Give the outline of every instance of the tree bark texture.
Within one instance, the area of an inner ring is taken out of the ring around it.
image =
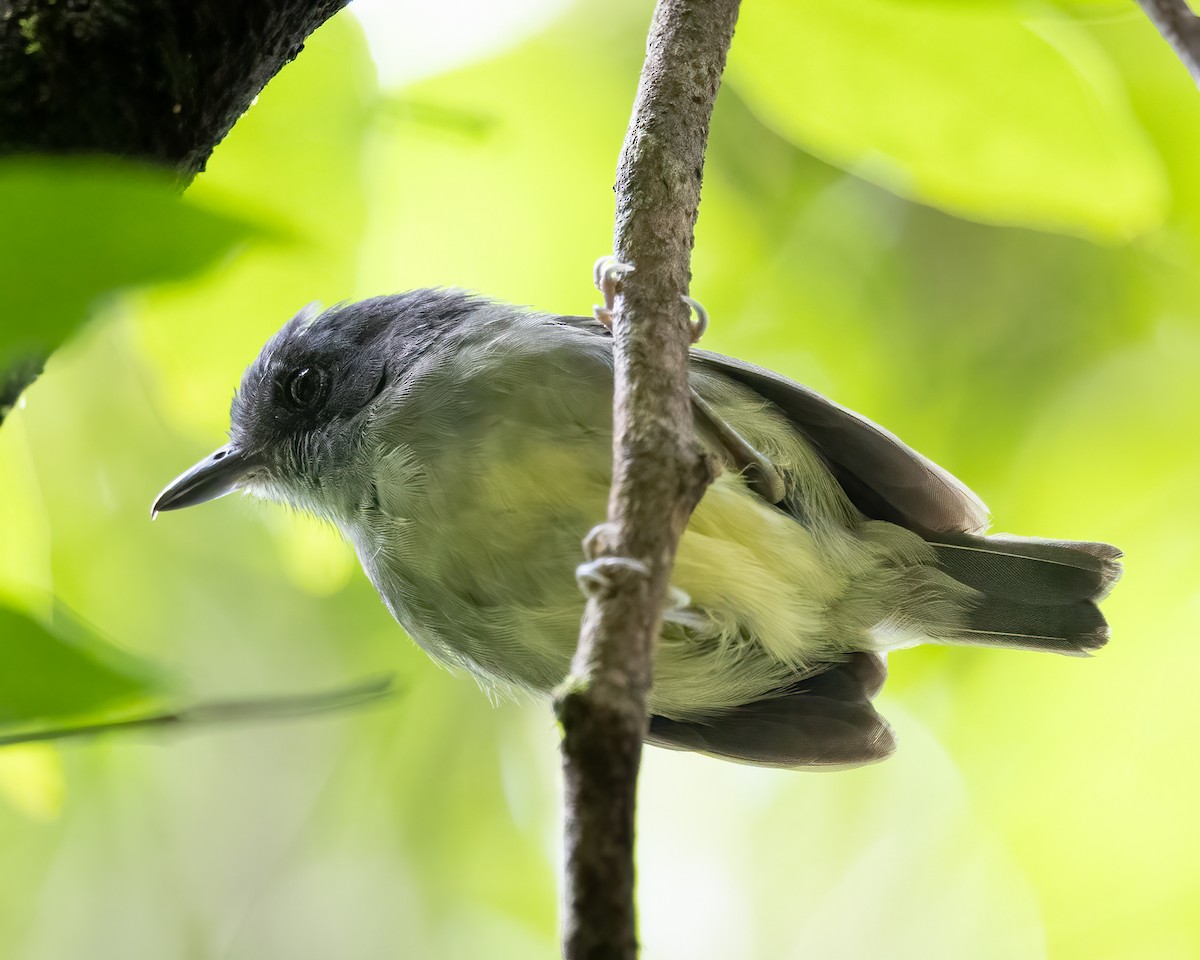
[[[0,0],[0,154],[27,152],[65,153],[94,152],[141,159],[175,169],[185,184],[203,168],[211,152],[270,79],[301,50],[307,35],[346,4],[347,0]]]
[[[25,153],[80,154],[97,153],[147,161],[176,171],[182,188],[204,167],[212,151],[271,78],[302,49],[305,38],[349,0],[0,0],[0,156]],[[0,423],[40,372],[43,358],[32,357],[0,372]]]
[[[619,284],[615,305],[614,475],[606,524],[590,539],[589,598],[571,676],[560,691],[555,705],[562,728],[565,807],[565,881],[562,931],[564,956],[571,960],[637,956],[633,858],[636,787],[655,649],[676,548],[690,515],[711,479],[712,466],[695,442],[688,386],[689,309],[681,298],[688,292],[691,254],[710,119],[737,17],[738,0],[660,0],[653,17],[641,79],[617,174],[615,257],[632,268]]]
[[[1200,87],[1200,19],[1193,13],[1186,0],[1137,0],[1139,5],[1185,66],[1195,83]]]

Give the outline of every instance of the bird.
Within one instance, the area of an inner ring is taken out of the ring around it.
[[[549,693],[568,675],[585,601],[575,576],[584,537],[605,516],[612,466],[613,337],[605,322],[515,307],[458,289],[428,288],[297,312],[267,343],[245,373],[232,401],[229,441],[168,485],[153,504],[152,514],[192,506],[238,490],[315,515],[341,531],[392,616],[435,661],[473,676],[492,694]],[[840,769],[883,760],[896,749],[895,732],[875,708],[890,651],[923,643],[988,646],[1086,656],[1106,644],[1110,631],[1098,605],[1121,576],[1121,551],[1107,544],[988,534],[989,510],[963,483],[868,419],[768,369],[692,346],[689,377],[698,442],[722,467],[694,510],[679,545],[653,665],[647,743],[767,767]]]

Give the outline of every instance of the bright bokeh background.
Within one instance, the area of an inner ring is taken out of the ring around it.
[[[651,749],[645,759],[640,820],[640,901],[648,960],[1195,958],[1200,952],[1200,837],[1195,694],[1200,661],[1200,276],[1200,93],[1130,3],[753,0],[746,4],[713,124],[691,289],[714,317],[706,346],[776,368],[875,418],[973,485],[1006,532],[1112,541],[1127,550],[1127,575],[1107,605],[1115,639],[1093,660],[988,650],[922,649],[897,653],[880,705],[899,731],[899,754],[879,766],[835,775],[767,771]],[[54,596],[118,645],[172,678],[179,702],[318,689],[395,670],[401,695],[373,710],[267,725],[0,749],[0,957],[16,960],[345,960],[551,957],[556,953],[557,736],[546,704],[491,704],[472,683],[434,668],[387,616],[349,551],[325,528],[239,497],[149,523],[148,503],[169,478],[222,442],[231,390],[265,338],[300,306],[447,283],[545,309],[586,314],[594,300],[589,267],[610,246],[613,172],[636,84],[651,4],[600,0],[433,4],[374,0],[322,27],[221,145],[188,197],[272,229],[194,278],[109,301],[95,322],[65,346],[0,433],[0,592],[34,611]]]

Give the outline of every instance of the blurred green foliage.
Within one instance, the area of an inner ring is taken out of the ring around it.
[[[130,287],[176,279],[203,268],[255,231],[246,220],[179,199],[176,181],[164,172],[105,159],[19,158],[0,161],[0,206],[6,228],[0,232],[0,260],[4,271],[0,289],[0,364],[22,366],[29,357],[43,357],[81,325],[102,298]],[[149,671],[105,645],[75,622],[55,632],[21,612],[0,605],[0,658],[7,667],[0,675],[0,732],[9,735],[134,714],[158,703]],[[18,537],[6,545],[10,562],[18,561],[22,547]]]
[[[82,321],[102,296],[130,287],[177,279],[207,266],[255,230],[245,218],[178,198],[175,178],[161,171],[103,158],[11,158],[0,161],[0,206],[6,228],[0,232],[0,261],[4,266],[4,283],[0,285],[0,361],[9,360],[15,348],[47,351],[59,345]]]
[[[823,4],[766,0],[742,30],[731,82],[752,98],[765,121],[819,155],[887,187],[977,220],[1038,226],[1110,240],[1131,238],[1160,223],[1167,198],[1160,162],[1130,110],[1119,77],[1084,29],[1063,18],[1025,19],[1006,9],[974,4],[928,6],[884,0]],[[787,64],[787,82],[780,83],[780,64]]]
[[[127,715],[154,705],[147,692],[154,686],[143,666],[122,659],[116,649],[103,646],[76,624],[68,623],[64,631],[61,612],[57,618],[59,630],[53,633],[32,617],[0,606],[0,661],[7,667],[0,675],[0,729],[20,728],[104,717]]]
[[[881,706],[900,732],[898,756],[877,767],[834,775],[764,771],[650,749],[645,761],[640,828],[640,889],[647,958],[1189,958],[1200,952],[1200,831],[1192,811],[1200,780],[1188,758],[1200,727],[1189,699],[1197,676],[1200,369],[1200,94],[1141,16],[1112,4],[855,0],[843,4],[747,3],[713,124],[692,289],[715,318],[705,345],[776,368],[873,417],[971,483],[1013,533],[1110,540],[1128,551],[1128,574],[1108,604],[1114,642],[1090,661],[999,651],[926,648],[895,654]],[[58,316],[57,289],[79,309],[102,290],[207,271],[104,303],[101,319],[65,345],[0,432],[0,590],[27,611],[61,602],[200,698],[326,687],[373,672],[400,671],[405,694],[385,709],[171,739],[143,736],[0,751],[0,956],[36,960],[89,956],[142,960],[552,956],[555,950],[557,811],[555,729],[544,704],[492,704],[468,681],[433,668],[386,615],[347,549],[329,530],[271,507],[232,498],[148,524],[148,502],[169,477],[220,443],[232,387],[263,341],[298,307],[423,285],[453,284],[563,313],[590,309],[590,263],[610,245],[612,174],[640,69],[648,5],[582,3],[517,47],[398,91],[377,91],[364,38],[346,13],[319,31],[240,122],[189,192],[117,245],[101,217],[77,221],[57,260],[65,280],[39,273],[33,301]],[[0,691],[45,689],[70,708],[67,684],[49,685],[4,649]],[[164,274],[166,236],[198,259]],[[117,247],[140,253],[123,266],[88,266],[88,242],[102,265]],[[6,214],[5,250],[23,243]]]

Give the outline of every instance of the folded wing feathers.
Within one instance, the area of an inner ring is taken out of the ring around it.
[[[704,351],[693,350],[695,361],[747,386],[776,405],[819,450],[856,506],[871,518],[892,521],[919,531],[980,533],[989,525],[989,512],[980,499],[950,473],[903,443],[893,434],[864,417],[803,386],[757,366]]]

